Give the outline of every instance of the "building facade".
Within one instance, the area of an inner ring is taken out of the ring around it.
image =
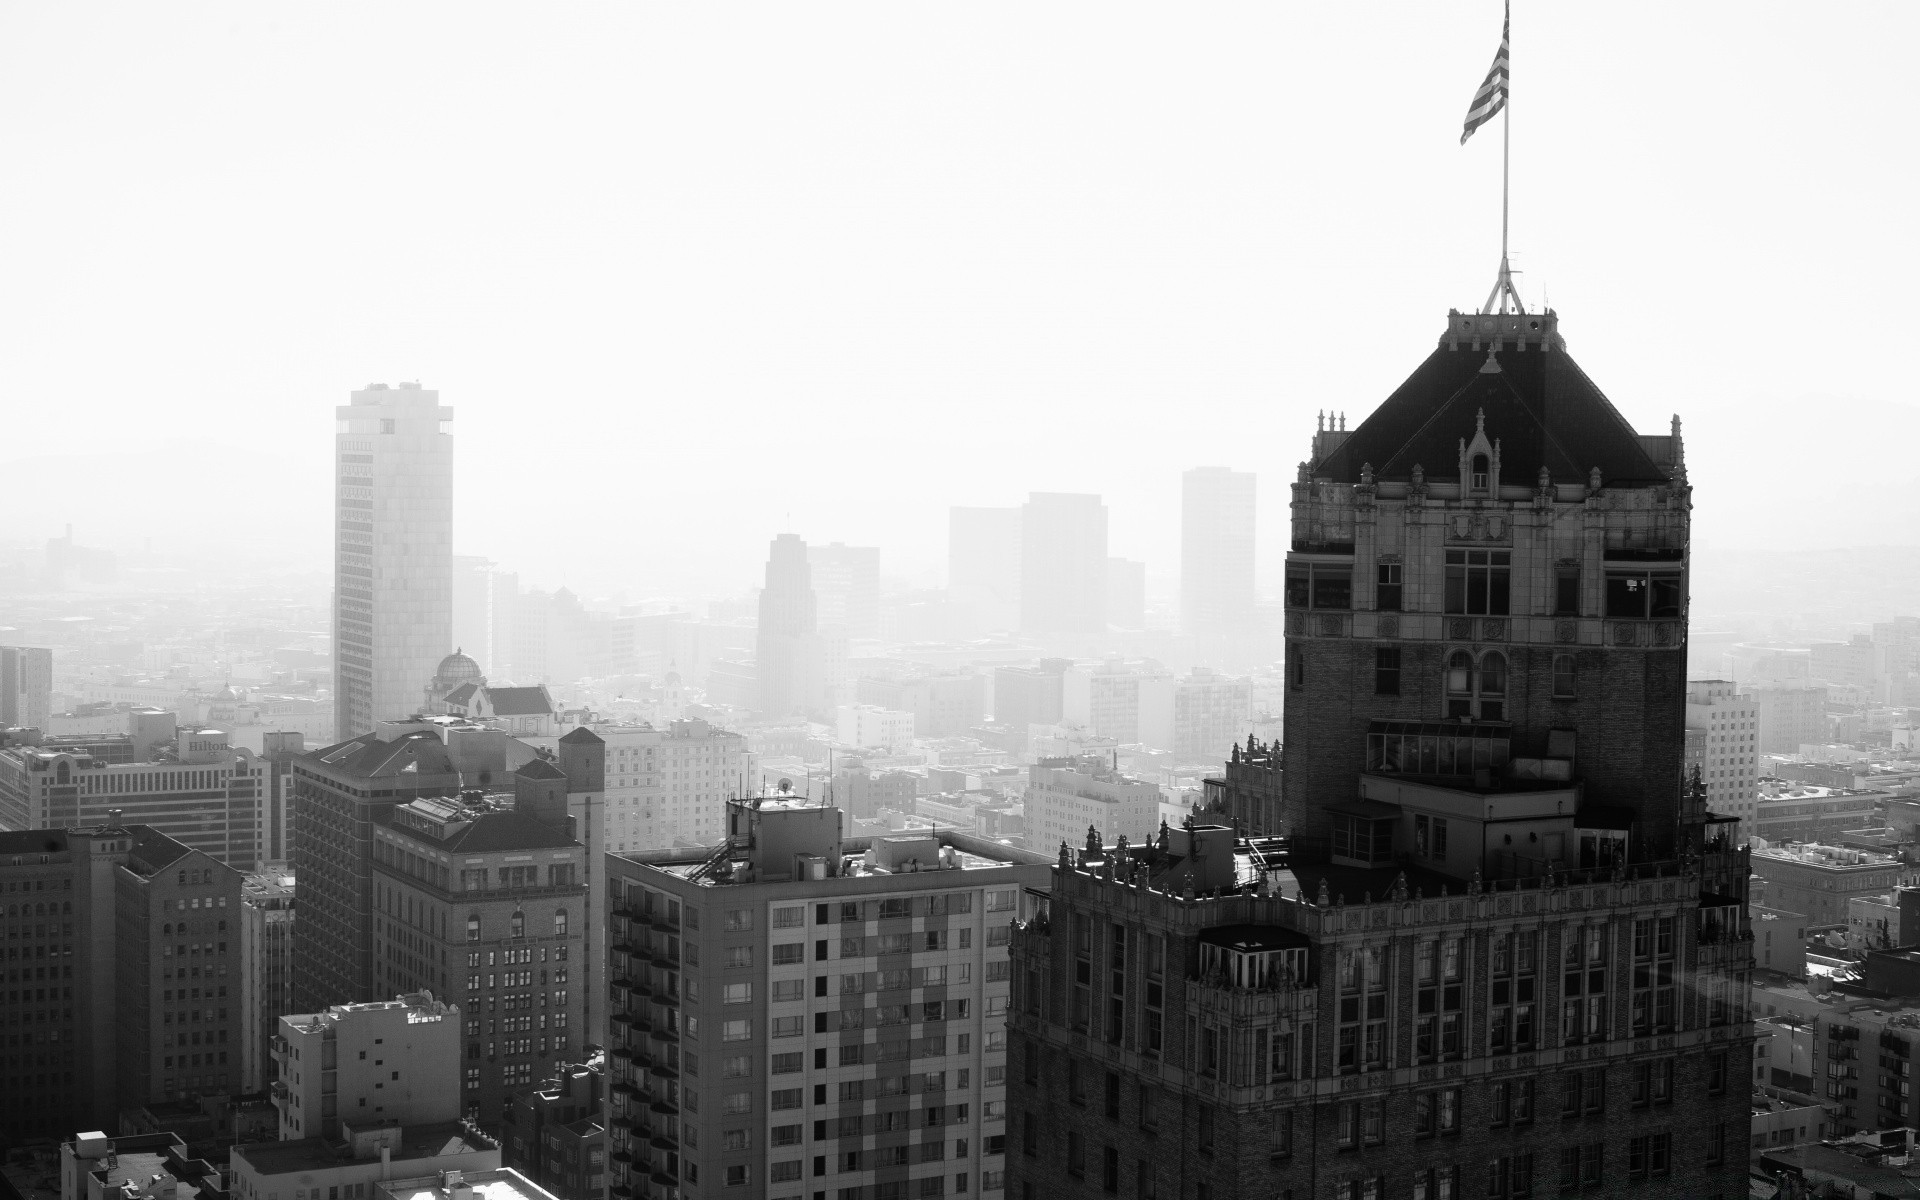
[[[1920,883],[1920,869],[1886,853],[1811,843],[1770,846],[1752,853],[1753,873],[1765,881],[1767,905],[1805,914],[1809,926],[1845,925],[1848,920],[1847,902],[1855,896],[1884,895],[1895,888]]]
[[[1249,735],[1244,745],[1234,744],[1220,774],[1204,780],[1205,806],[1211,819],[1229,824],[1242,836],[1285,836],[1282,753],[1278,742],[1263,743]]]
[[[351,394],[350,403],[336,408],[336,510],[333,652],[337,735],[343,741],[370,732],[377,721],[401,719],[416,711],[421,690],[452,641],[452,408],[441,406],[438,393],[406,382],[393,389],[379,383]]]
[[[1092,756],[1073,759],[1042,759],[1029,768],[1024,804],[1028,848],[1040,853],[1063,842],[1078,844],[1084,841],[1091,826],[1108,840],[1124,836],[1137,843],[1150,837],[1161,822],[1160,803],[1166,798],[1157,784],[1124,775],[1113,769],[1107,760]]]
[[[263,1090],[271,1081],[271,1048],[280,1017],[296,1011],[293,980],[293,925],[295,918],[295,884],[292,875],[275,873],[247,875],[243,881],[238,915],[241,953],[239,994],[242,1027],[236,1031],[241,1059],[241,1087],[249,1093]]]
[[[612,997],[615,1015],[609,1048],[609,1187],[616,1200],[734,1194],[786,1198],[816,1195],[999,1196],[1004,1162],[1006,942],[1025,892],[1046,874],[1045,859],[952,833],[844,839],[838,809],[769,798],[730,806],[729,842],[709,856],[657,852],[612,857]]]
[[[221,730],[176,727],[172,713],[135,712],[133,718],[143,730],[165,729],[164,741],[157,734],[57,737],[0,750],[0,825],[15,829],[80,827],[100,824],[115,810],[124,822],[148,825],[239,870],[252,871],[264,861],[269,844],[273,794],[270,763],[245,749],[235,749]]]
[[[524,1173],[561,1200],[602,1200],[606,1187],[605,1070],[598,1063],[561,1065],[545,1080],[514,1092],[506,1102],[502,1132],[502,1146],[506,1164]]]
[[[681,844],[713,844],[723,836],[725,801],[757,790],[757,761],[744,735],[695,717],[656,727],[650,724],[595,724],[589,728],[606,743],[606,848],[617,852],[645,850]]]
[[[808,547],[807,555],[818,606],[817,616],[821,626],[843,629],[850,639],[877,639],[880,635],[880,550],[876,547],[855,547],[837,543]]]
[[[948,594],[952,601],[966,610],[971,627],[982,632],[1007,632],[1021,627],[1022,509],[1015,507],[952,507],[949,519]]]
[[[44,647],[0,646],[0,730],[21,727],[48,732],[52,714],[52,650]]]
[[[148,826],[110,823],[84,829],[41,829],[0,834],[0,920],[6,938],[0,976],[0,1128],[51,1135],[114,1125],[121,1109],[239,1090],[241,1075],[239,1000],[239,873]]]
[[[273,1048],[276,1076],[270,1092],[279,1112],[281,1141],[309,1138],[343,1139],[342,1126],[419,1126],[458,1121],[462,1095],[457,1083],[461,1058],[460,1009],[423,992],[384,1001],[331,1006],[322,1012],[287,1014],[281,1018]]]
[[[1760,753],[1798,754],[1803,746],[1823,744],[1829,740],[1826,710],[1827,688],[1800,681],[1762,682],[1743,687],[1740,694],[1755,708],[1759,748]]]
[[[374,847],[374,961],[378,983],[391,992],[425,991],[459,1000],[462,1010],[461,1112],[490,1132],[499,1128],[507,1097],[581,1055],[590,1034],[587,1003],[602,945],[591,939],[587,853],[569,809],[568,773],[556,764],[539,758],[516,770],[511,801],[470,793],[458,798],[420,798],[395,808],[386,824],[376,829]]]

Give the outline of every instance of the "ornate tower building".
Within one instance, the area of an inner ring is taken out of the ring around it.
[[[1575,1195],[1731,1200],[1745,1194],[1752,935],[1745,916],[1749,859],[1683,776],[1688,498],[1679,435],[1637,435],[1567,356],[1551,314],[1452,315],[1438,349],[1357,429],[1324,420],[1294,488],[1287,602],[1288,694],[1279,807],[1290,837],[1245,837],[1227,824],[1162,828],[1144,845],[1062,844],[1046,905],[1012,936],[1006,1157],[1008,1196],[1283,1197],[1289,1200],[1450,1200]],[[1215,803],[1256,834],[1273,819],[1228,797]]]
[[[1323,423],[1294,484],[1287,589],[1286,815],[1296,838],[1338,839],[1354,831],[1340,811],[1358,801],[1404,805],[1524,787],[1563,791],[1560,813],[1576,818],[1573,830],[1530,830],[1518,843],[1490,826],[1485,845],[1425,849],[1428,861],[1492,852],[1521,874],[1597,864],[1625,832],[1638,852],[1661,857],[1674,851],[1684,754],[1687,556],[1690,504],[1677,417],[1669,434],[1637,434],[1569,356],[1551,313],[1451,315],[1437,349],[1372,415],[1349,432],[1342,417]]]

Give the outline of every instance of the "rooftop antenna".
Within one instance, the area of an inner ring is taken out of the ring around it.
[[[1473,97],[1460,140],[1463,146],[1480,126],[1504,111],[1502,165],[1502,232],[1500,268],[1496,281],[1481,311],[1481,315],[1506,314],[1510,303],[1514,312],[1525,314],[1525,309],[1512,282],[1508,251],[1510,158],[1510,87],[1509,64],[1510,30],[1510,0],[1503,7],[1504,14],[1502,39],[1488,74]]]

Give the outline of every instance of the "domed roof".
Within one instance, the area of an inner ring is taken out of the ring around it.
[[[483,675],[477,663],[457,649],[456,651],[442,659],[436,672],[436,679],[443,684],[453,684],[481,680]]]

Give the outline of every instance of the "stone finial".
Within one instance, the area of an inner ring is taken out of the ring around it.
[[[1482,374],[1492,374],[1501,373],[1502,369],[1499,364],[1494,351],[1490,349],[1486,360],[1478,372]]]
[[[1543,464],[1538,474],[1537,480],[1539,488],[1544,491],[1551,486],[1551,474],[1548,468]]]
[[[1408,885],[1404,871],[1398,873],[1390,888],[1389,897],[1396,902],[1405,902],[1408,896]]]
[[[1069,869],[1072,865],[1072,858],[1070,846],[1063,838],[1059,845],[1058,866],[1062,869]]]
[[[1484,408],[1479,408],[1476,413],[1476,437],[1484,435],[1485,415]]]
[[[1424,486],[1425,481],[1423,465],[1415,463],[1411,470],[1411,478],[1412,484],[1416,487]]]
[[[1156,841],[1157,849],[1163,852],[1167,850],[1170,838],[1170,832],[1167,824],[1163,816],[1158,828]]]
[[[1372,486],[1375,481],[1373,469],[1370,462],[1363,463],[1361,474],[1361,483],[1366,486]]]
[[[1590,470],[1589,481],[1589,489],[1596,492],[1601,489],[1603,477],[1600,469],[1597,465]]]
[[[1330,888],[1326,877],[1322,876],[1319,881],[1319,885],[1317,893],[1317,903],[1321,906],[1328,906],[1331,902]]]
[[[1326,432],[1326,412],[1323,408],[1316,413],[1316,433]]]

